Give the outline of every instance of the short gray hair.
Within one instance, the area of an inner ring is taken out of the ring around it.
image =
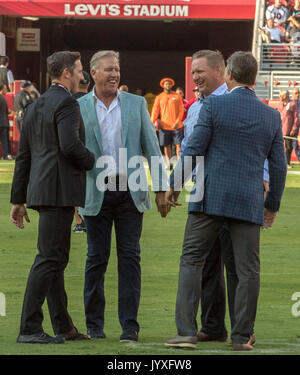
[[[99,51],[95,53],[92,57],[90,61],[90,68],[91,70],[95,70],[97,69],[99,64],[99,60],[107,56],[112,56],[116,58],[119,62],[119,52],[118,52],[111,50],[102,50],[104,51]]]
[[[239,51],[235,51],[227,60],[227,71],[231,72],[236,82],[251,86],[254,85],[258,69],[258,65],[256,60],[254,56],[253,56],[251,52]]]

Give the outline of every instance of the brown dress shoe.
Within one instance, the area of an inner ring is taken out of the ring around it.
[[[85,334],[79,332],[76,327],[72,327],[74,328],[68,332],[64,334],[63,335],[64,339],[67,341],[87,340],[89,340],[91,337],[89,335],[85,335]]]
[[[256,343],[256,339],[255,334],[251,334],[250,337],[249,341],[246,343],[252,346],[254,346]]]
[[[233,350],[236,351],[249,351],[253,350],[253,346],[248,344],[248,343],[246,344],[232,344]]]
[[[210,341],[221,342],[226,342],[227,340],[227,336],[212,336],[205,333],[201,331],[200,330],[197,334],[197,338],[198,342],[206,342]]]
[[[251,334],[250,337],[249,341],[246,343],[252,346],[254,346],[256,343],[256,339],[255,334]],[[232,341],[231,341],[227,344],[230,346],[232,346]]]

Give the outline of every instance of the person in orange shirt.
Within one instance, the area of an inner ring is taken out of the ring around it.
[[[180,157],[179,153],[182,139],[184,135],[182,118],[184,113],[184,108],[181,96],[171,90],[175,83],[173,79],[169,78],[165,78],[160,81],[160,85],[163,89],[163,92],[156,97],[152,108],[151,119],[156,128],[159,133],[159,140],[160,146],[164,147],[164,154],[170,166],[170,160],[172,156],[172,144],[176,145],[176,154],[178,158]]]

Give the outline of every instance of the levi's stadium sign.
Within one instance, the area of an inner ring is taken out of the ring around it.
[[[255,8],[256,0],[0,0],[0,15],[23,16],[48,17],[89,18],[156,19],[209,19],[220,20],[225,19],[248,20],[253,20],[255,15]]]
[[[187,5],[182,6],[178,5],[144,5],[132,4],[128,5],[108,4],[70,4],[66,3],[64,8],[64,12],[65,16],[72,16],[105,17],[109,16],[114,17],[164,17],[189,18],[189,6]]]

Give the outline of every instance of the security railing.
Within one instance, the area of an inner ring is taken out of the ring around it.
[[[294,70],[300,68],[300,45],[296,44],[276,43],[263,43],[261,53],[261,70]]]

